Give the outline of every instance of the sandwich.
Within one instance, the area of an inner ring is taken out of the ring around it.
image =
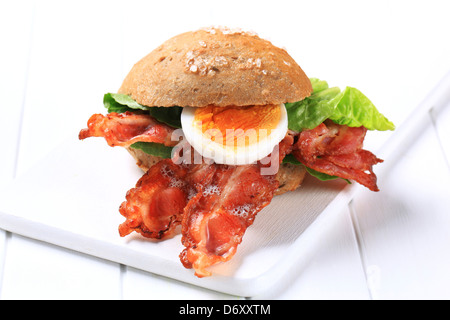
[[[103,137],[109,146],[126,148],[144,174],[127,193],[118,211],[126,219],[119,227],[119,234],[123,237],[133,232],[152,239],[166,239],[180,233],[184,250],[178,255],[184,267],[194,269],[196,277],[211,276],[210,266],[230,260],[234,255],[246,231],[261,210],[270,204],[273,197],[297,189],[307,174],[321,180],[340,179],[358,183],[373,191],[378,191],[377,179],[372,167],[383,161],[367,150],[363,149],[363,143],[367,130],[394,130],[394,125],[380,113],[368,98],[355,88],[329,87],[326,81],[309,77],[286,51],[261,38],[256,33],[222,27],[210,27],[178,35],[166,41],[134,65],[116,93],[105,93],[103,101],[107,114],[94,114],[88,121],[88,126],[79,133],[80,141],[90,137]]]

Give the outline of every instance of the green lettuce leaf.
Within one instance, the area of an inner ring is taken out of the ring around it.
[[[108,113],[114,112],[121,113],[128,111],[141,110],[149,110],[150,108],[141,105],[131,98],[130,96],[122,94],[112,93],[105,93],[103,100],[104,106],[108,109]]]
[[[160,122],[164,123],[170,126],[177,128],[181,128],[181,114],[183,109],[181,107],[175,106],[173,107],[153,107],[149,108],[149,112],[151,116],[152,116]]]
[[[282,162],[282,163],[286,163],[298,165],[303,165],[302,163],[295,158],[293,154],[290,154],[286,155]]]
[[[176,128],[181,128],[181,116],[182,108],[177,106],[171,107],[150,107],[144,106],[138,103],[128,95],[121,94],[115,93],[108,93],[104,95],[103,101],[104,105],[108,110],[108,113],[115,112],[119,113],[130,112],[135,112],[138,110],[148,111],[148,113],[160,122],[161,122]]]
[[[288,115],[288,126],[290,130],[300,131],[314,128],[327,119],[330,119],[336,123],[356,127],[363,126],[370,130],[377,130],[382,131],[395,129],[394,124],[381,114],[367,97],[358,90],[347,86],[343,92],[338,87],[329,88],[327,82],[314,78],[310,78],[313,89],[313,92],[311,96],[301,101],[293,103],[287,103],[286,107]]]
[[[319,172],[303,165],[302,163],[295,158],[293,154],[289,154],[287,155],[286,155],[282,162],[296,165],[300,165],[304,166],[308,173],[318,179],[322,181],[332,180],[336,179],[340,179],[340,177],[336,176],[329,175],[325,173]],[[350,180],[341,178],[344,180],[348,183],[351,184]]]
[[[133,144],[132,143],[131,147],[137,149],[139,149],[143,151],[148,154],[159,157],[169,159],[167,158],[171,158],[172,148],[159,143],[145,142],[137,142]]]
[[[288,128],[295,131],[300,131],[308,129],[313,129],[330,117],[336,106],[331,102],[340,93],[340,89],[335,87],[336,88],[327,88],[322,90],[299,102],[285,104],[288,115]]]
[[[328,175],[328,174],[317,171],[305,166],[305,168],[309,174],[322,181],[325,181],[337,179],[341,179],[345,180],[348,184],[351,184],[351,181],[347,179],[341,178],[342,177]]]
[[[317,78],[310,78],[310,80],[314,94],[327,89],[329,88],[327,81],[321,80]]]
[[[342,125],[346,125],[352,127],[358,127],[363,126],[370,130],[386,131],[387,130],[394,130],[395,128],[394,124],[378,111],[371,101],[362,93],[357,88],[347,87],[338,96],[334,98],[332,102],[335,106],[333,112],[330,116],[330,119],[336,123]]]

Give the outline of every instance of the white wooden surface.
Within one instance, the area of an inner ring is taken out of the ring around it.
[[[446,1],[216,1],[20,1],[0,1],[0,133],[2,144],[0,163],[0,187],[5,187],[16,177],[24,173],[68,136],[75,136],[93,112],[104,112],[101,102],[103,93],[116,90],[133,63],[169,37],[184,31],[212,25],[225,25],[258,31],[260,35],[287,49],[309,75],[325,79],[332,85],[357,87],[370,98],[398,127],[450,69],[449,8]],[[256,298],[281,299],[367,299],[450,298],[449,208],[450,148],[450,105],[437,114],[430,112],[428,128],[385,174],[379,177],[381,193],[360,192],[348,208],[330,218],[329,228],[311,259],[292,271],[292,276]],[[243,299],[195,287],[0,230],[0,299],[176,299]],[[366,144],[368,149],[378,150],[392,133],[369,133]]]

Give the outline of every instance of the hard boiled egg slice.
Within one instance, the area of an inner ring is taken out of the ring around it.
[[[212,159],[218,164],[239,165],[250,164],[262,159],[271,154],[275,147],[286,135],[288,128],[287,112],[284,104],[273,105],[238,107],[217,107],[211,106],[200,108],[183,107],[181,122],[184,135],[186,139],[196,151],[206,158]]]

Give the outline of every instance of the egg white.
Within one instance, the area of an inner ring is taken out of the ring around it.
[[[195,124],[195,112],[197,108],[184,107],[181,116],[182,129],[186,139],[195,150],[204,157],[209,159],[213,159],[216,164],[240,165],[251,164],[262,159],[271,154],[275,147],[286,135],[288,128],[288,121],[287,112],[284,104],[279,105],[281,117],[276,127],[272,129],[269,135],[261,137],[259,142],[248,145],[234,147],[215,142],[202,132],[201,125]]]

